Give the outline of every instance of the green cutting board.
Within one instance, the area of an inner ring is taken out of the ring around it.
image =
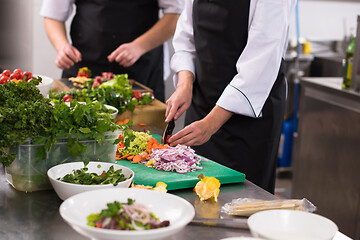
[[[141,185],[151,186],[155,186],[157,182],[161,181],[167,184],[167,190],[172,190],[188,188],[193,188],[199,180],[198,175],[202,173],[204,176],[213,177],[217,178],[220,182],[220,184],[237,183],[245,181],[245,174],[234,170],[215,162],[210,160],[205,161],[201,161],[201,165],[203,169],[199,169],[193,172],[182,174],[175,172],[168,172],[157,170],[153,168],[148,167],[143,164],[134,164],[127,160],[120,160],[115,162],[119,164],[129,168],[134,171],[135,175],[134,180],[134,184]],[[156,135],[152,135],[157,139],[162,137]]]
[[[153,168],[148,167],[143,164],[134,164],[127,160],[120,160],[115,162],[119,163],[118,164],[129,168],[134,171],[135,175],[134,180],[134,184],[141,185],[151,186],[155,186],[157,182],[161,181],[167,184],[167,190],[173,190],[187,188],[193,188],[199,180],[198,176],[201,172],[205,176],[217,178],[221,184],[236,183],[245,181],[245,174],[234,170],[210,160],[206,161],[202,161],[202,165],[203,169],[201,171],[200,169],[193,172],[182,174],[175,172],[168,172],[157,170]]]

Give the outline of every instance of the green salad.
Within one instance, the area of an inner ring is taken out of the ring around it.
[[[95,173],[88,173],[88,169],[87,166],[89,162],[84,162],[84,167],[80,169],[74,170],[73,169],[73,173],[65,175],[64,177],[56,179],[58,180],[69,183],[87,185],[97,185],[112,184],[117,187],[118,183],[119,183],[131,178],[132,174],[128,177],[126,178],[122,172],[122,169],[114,170],[113,166],[110,167],[108,171],[104,171],[99,175]],[[98,164],[98,168],[102,167],[100,166],[102,165]]]

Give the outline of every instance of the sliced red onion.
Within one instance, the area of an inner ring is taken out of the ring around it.
[[[197,170],[203,167],[199,166],[202,159],[197,155],[196,155],[194,150],[187,146],[179,144],[175,147],[168,146],[167,148],[163,149],[153,149],[151,154],[150,159],[154,159],[154,165],[155,169],[159,170],[168,171],[175,171],[182,174],[185,173]],[[151,167],[153,166],[148,166]]]

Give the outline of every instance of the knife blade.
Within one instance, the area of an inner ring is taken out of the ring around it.
[[[195,225],[199,225],[217,227],[237,228],[242,229],[249,229],[249,227],[247,223],[248,218],[230,219],[216,219],[196,218],[198,219],[193,219],[190,223],[190,224]]]
[[[173,118],[167,125],[163,134],[162,139],[161,139],[163,144],[166,144],[169,137],[171,137],[173,131],[175,127],[175,121]]]

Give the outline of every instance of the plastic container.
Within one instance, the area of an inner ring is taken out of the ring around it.
[[[278,167],[291,167],[292,157],[293,133],[294,135],[294,124],[292,119],[287,120],[283,121],[281,137],[279,148],[278,161]]]
[[[49,180],[47,176],[47,170],[56,165],[63,163],[85,161],[115,162],[117,146],[114,142],[122,132],[117,131],[115,132],[109,132],[105,133],[105,139],[101,145],[98,144],[96,140],[81,140],[80,143],[87,145],[86,151],[76,157],[70,154],[67,149],[67,138],[59,138],[46,155],[45,157],[40,157],[42,148],[43,145],[38,145],[30,144],[30,142],[20,145],[16,148],[12,149],[11,151],[16,153],[16,157],[14,161],[10,166],[5,168],[6,179],[16,190],[28,192],[50,189],[52,188]]]

